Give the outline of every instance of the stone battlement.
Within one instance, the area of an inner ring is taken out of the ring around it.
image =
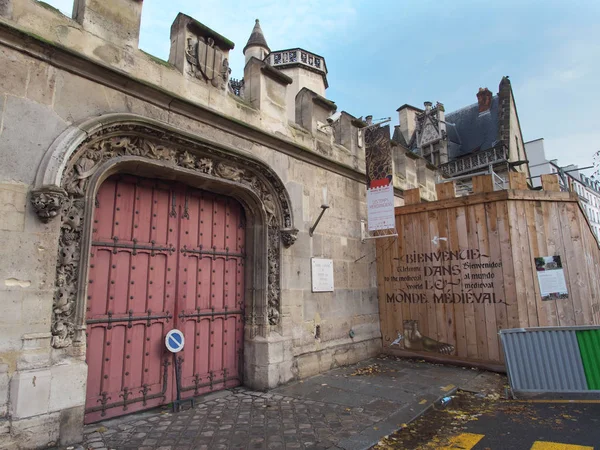
[[[276,67],[287,65],[275,58],[283,51],[271,52],[264,61],[251,57],[244,70],[244,81],[241,95],[235,95],[229,85],[229,53],[235,43],[181,12],[176,18],[171,28],[171,46],[168,63],[137,48],[143,2],[139,0],[75,0],[72,20],[47,4],[33,0],[3,0],[0,6],[0,39],[21,47],[26,34],[29,49],[39,57],[55,62],[69,60],[88,75],[107,85],[138,95],[150,96],[159,107],[170,109],[182,107],[195,116],[206,110],[255,128],[257,132],[273,134],[310,158],[320,159],[325,166],[333,165],[359,179],[364,171],[364,150],[359,131],[366,123],[345,112],[342,120],[329,125],[326,119],[338,108],[332,101],[314,103],[302,93],[302,86],[291,86],[294,80]],[[396,178],[396,187],[401,190],[422,186],[427,199],[435,198],[435,190],[428,180],[435,179],[435,169],[429,168],[429,174],[422,170],[416,172],[416,179],[411,182],[412,176]],[[325,60],[319,57],[319,67],[325,75]],[[296,91],[294,104],[289,96]],[[307,70],[315,70],[306,60]],[[287,121],[286,114],[297,119]],[[300,117],[296,115],[298,110],[304,111]]]

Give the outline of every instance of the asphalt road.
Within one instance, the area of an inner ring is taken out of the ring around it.
[[[570,450],[569,445],[589,447],[600,449],[600,404],[568,403],[524,403],[508,402],[499,405],[494,413],[481,415],[477,421],[468,422],[464,431],[475,434],[479,434],[484,436],[472,450],[497,449],[530,450],[536,442],[538,449],[551,448],[550,443],[560,444],[566,450]],[[540,443],[547,444],[542,447]]]
[[[382,441],[375,448],[380,450],[395,449],[412,450],[416,449],[431,450],[449,449],[480,450],[600,450],[600,403],[573,402],[569,403],[547,402],[510,401],[499,399],[495,396],[484,397],[466,393],[458,392],[447,405],[435,407],[413,423],[404,426],[394,434]]]

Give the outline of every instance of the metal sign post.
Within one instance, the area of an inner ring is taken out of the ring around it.
[[[175,369],[176,385],[177,392],[176,395],[176,399],[173,403],[173,412],[177,412],[181,410],[182,403],[189,401],[191,404],[191,408],[194,408],[195,402],[193,397],[181,401],[181,366],[183,361],[183,357],[177,357],[177,353],[184,349],[185,339],[183,334],[180,330],[174,329],[167,333],[165,340],[165,344],[167,348],[173,355]]]

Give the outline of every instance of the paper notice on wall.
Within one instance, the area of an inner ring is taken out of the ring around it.
[[[384,186],[372,188],[367,190],[368,222],[368,230],[370,231],[391,229],[395,228],[394,199],[394,194],[393,187],[390,183]]]
[[[393,163],[390,142],[390,130],[388,125],[383,127],[369,128],[365,131],[366,155],[367,206],[368,210],[368,231],[395,229],[393,175]]]
[[[549,256],[545,257],[538,257],[534,258],[542,300],[555,300],[568,298],[568,291],[560,256]]]

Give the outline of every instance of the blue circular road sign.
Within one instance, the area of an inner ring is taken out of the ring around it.
[[[165,344],[168,350],[173,353],[177,353],[183,349],[185,341],[183,333],[180,330],[174,329],[167,333],[165,340]]]

